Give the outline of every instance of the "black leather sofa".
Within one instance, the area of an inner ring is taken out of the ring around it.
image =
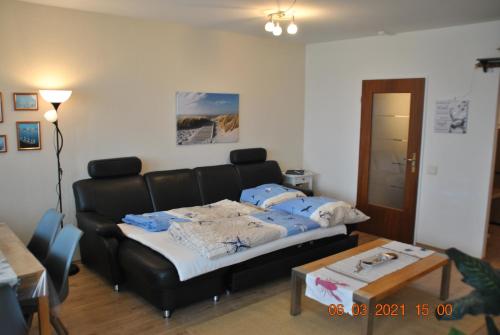
[[[81,256],[83,264],[96,271],[114,285],[116,291],[122,285],[133,290],[164,312],[164,317],[169,317],[172,310],[190,303],[219,295],[227,290],[240,290],[290,273],[290,268],[357,246],[357,236],[350,235],[351,226],[347,235],[339,235],[318,240],[280,250],[182,282],[179,279],[175,266],[166,258],[149,248],[124,236],[117,225],[126,214],[136,214],[211,203],[224,199],[239,200],[242,189],[266,183],[283,183],[280,166],[274,161],[266,161],[266,150],[261,148],[232,151],[230,155],[231,164],[165,171],[150,172],[140,176],[142,165],[139,158],[131,157],[91,161],[88,165],[88,172],[91,178],[75,182],[73,186],[76,205],[78,226],[84,233],[80,243]]]

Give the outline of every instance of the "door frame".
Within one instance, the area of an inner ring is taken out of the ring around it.
[[[481,253],[481,258],[486,256],[488,240],[489,228],[491,216],[491,208],[493,204],[493,199],[492,195],[494,187],[495,182],[497,151],[498,140],[500,129],[500,77],[499,79],[498,91],[497,100],[497,109],[495,122],[494,133],[494,141],[492,147],[491,172],[489,178],[489,184],[488,197],[486,211],[486,220],[484,230],[483,243],[483,247]]]
[[[405,220],[411,222],[408,237],[414,244],[418,227],[417,222],[418,209],[422,179],[420,175],[423,171],[423,145],[425,133],[426,112],[425,108],[427,95],[427,76],[411,76],[407,77],[400,77],[380,79],[367,79],[362,81],[361,113],[360,126],[358,173],[357,196],[357,205],[363,204],[369,206],[368,199],[368,192],[370,163],[372,120],[372,114],[373,100],[363,95],[365,88],[365,84],[374,81],[382,81],[380,93],[390,90],[393,81],[405,85],[407,80],[417,80],[412,89],[422,96],[413,106],[413,110],[421,110],[421,113],[410,113],[410,121],[413,126],[409,128],[409,137],[413,138],[412,142],[416,145],[415,153],[418,160],[416,169],[417,173],[415,181],[408,186],[412,189],[406,191],[415,193],[414,198],[408,197],[404,200]],[[369,135],[363,137],[362,133],[368,133]],[[409,171],[407,167],[406,175]],[[395,90],[394,93],[400,93]],[[386,85],[383,81],[387,81]]]

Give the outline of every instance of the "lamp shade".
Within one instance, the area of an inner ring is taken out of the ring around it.
[[[273,30],[273,35],[276,36],[280,36],[282,33],[282,29],[278,22],[274,27]]]
[[[297,33],[298,29],[297,25],[293,22],[289,24],[287,30],[288,34],[289,34],[293,35]]]
[[[270,32],[272,32],[274,28],[274,22],[273,24],[272,20],[269,20],[265,25],[265,31]]]
[[[71,97],[72,91],[68,90],[41,90],[39,91],[43,99],[51,103],[62,103],[66,101]]]
[[[58,115],[56,110],[49,110],[44,114],[44,118],[48,121],[52,123],[56,122],[58,118]]]

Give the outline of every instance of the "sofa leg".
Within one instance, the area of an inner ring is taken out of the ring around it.
[[[219,297],[220,296],[216,295],[214,296],[213,297],[213,302],[215,303],[219,302]]]
[[[167,310],[163,311],[163,317],[166,318],[170,318],[171,316],[171,312],[170,310]]]
[[[119,285],[117,284],[116,283],[113,287],[113,289],[115,292],[119,292]]]

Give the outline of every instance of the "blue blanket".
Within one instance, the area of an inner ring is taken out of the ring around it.
[[[319,224],[307,218],[300,216],[290,214],[282,211],[273,210],[256,214],[252,214],[251,216],[267,223],[272,224],[278,225],[286,229],[287,233],[286,236],[290,236],[294,235],[319,228],[321,228]]]
[[[280,210],[289,213],[298,215],[309,218],[317,209],[324,205],[328,203],[333,203],[338,201],[331,198],[321,197],[317,197],[313,197],[299,198],[286,201],[276,205],[272,206],[272,209]]]
[[[302,192],[292,189],[276,184],[265,184],[252,188],[243,190],[240,199],[241,202],[245,202],[260,207],[264,208],[268,207],[285,200],[291,199],[297,197],[305,196]]]
[[[190,220],[177,217],[162,211],[160,212],[147,213],[139,215],[128,214],[121,220],[125,223],[133,225],[141,228],[146,230],[150,232],[159,232],[168,230],[172,222],[189,222]]]

